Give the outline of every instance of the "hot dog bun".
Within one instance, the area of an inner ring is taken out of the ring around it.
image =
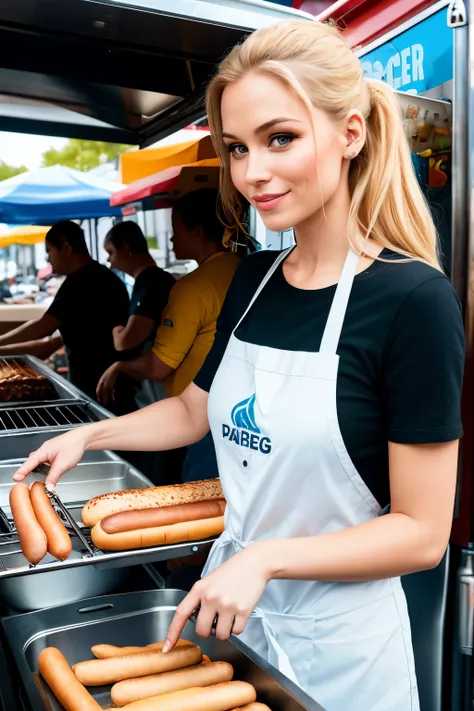
[[[233,674],[233,667],[225,662],[216,662],[212,663],[203,663],[196,666],[130,680],[121,681],[112,687],[111,696],[113,703],[120,707],[138,700],[194,687],[205,687],[232,680]]]
[[[109,534],[119,533],[138,529],[158,527],[191,521],[208,519],[223,516],[226,504],[225,499],[216,499],[216,500],[176,505],[150,509],[124,512],[110,515],[101,520],[101,526],[103,531]]]
[[[35,565],[43,559],[47,552],[47,538],[36,517],[31,501],[29,488],[27,484],[23,483],[19,483],[14,485],[10,491],[9,500],[11,510],[15,526],[17,531],[22,552],[30,564]]]
[[[175,648],[172,652],[164,654],[160,651],[143,651],[139,654],[103,659],[89,660],[75,664],[72,668],[78,680],[86,686],[96,686],[115,683],[120,681],[183,668],[199,664],[202,660],[201,650],[198,646],[183,647]]]
[[[65,658],[59,650],[53,647],[49,647],[42,650],[38,658],[38,665],[40,674],[45,680],[58,700],[66,711],[101,711],[101,707],[84,687],[77,679]]]
[[[116,551],[189,541],[194,541],[206,539],[210,537],[220,535],[224,529],[224,517],[214,517],[214,518],[198,521],[192,521],[154,528],[146,528],[121,533],[109,534],[105,533],[100,522],[94,526],[91,532],[91,537],[94,545],[103,550]]]
[[[107,516],[124,511],[156,508],[211,500],[224,498],[219,478],[166,486],[113,492],[96,497],[86,503],[82,511],[82,519],[85,526],[92,527]]]
[[[155,650],[162,650],[165,644],[165,641],[150,644],[142,647],[138,646],[129,646],[121,647],[105,644],[94,645],[91,650],[95,657],[99,659],[105,659],[115,657],[124,656]],[[177,642],[176,647],[189,646],[195,646],[192,642],[181,639]]]
[[[195,687],[137,701],[122,707],[123,710],[138,711],[226,711],[255,701],[256,695],[254,687],[248,683],[239,681],[231,681],[207,687]]]
[[[60,560],[65,560],[70,554],[72,550],[72,542],[66,528],[55,511],[49,498],[43,483],[35,481],[30,489],[30,494],[31,502],[34,512],[39,524],[46,535],[47,543],[47,549],[50,554]]]

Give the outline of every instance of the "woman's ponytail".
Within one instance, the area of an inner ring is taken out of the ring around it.
[[[352,197],[349,230],[355,249],[363,251],[365,239],[371,239],[409,258],[416,258],[436,268],[441,269],[437,252],[437,235],[430,211],[419,186],[413,167],[408,143],[403,128],[399,103],[394,92],[388,85],[376,80],[365,80],[370,96],[370,112],[367,118],[367,138],[363,151],[351,165],[350,182]]]

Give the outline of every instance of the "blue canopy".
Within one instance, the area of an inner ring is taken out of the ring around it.
[[[0,182],[0,223],[48,225],[63,219],[82,219],[116,215],[120,215],[120,208],[110,207],[110,197],[112,193],[123,188],[121,184],[112,182],[78,171],[58,165],[28,172]]]

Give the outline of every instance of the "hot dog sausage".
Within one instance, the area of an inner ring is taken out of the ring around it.
[[[239,681],[231,681],[207,687],[195,687],[137,701],[122,707],[124,711],[163,711],[226,711],[255,701],[256,695],[254,687],[248,683]]]
[[[76,678],[65,658],[59,650],[53,647],[49,647],[42,650],[38,658],[38,665],[40,673],[47,683],[62,706],[68,711],[101,711],[101,707],[84,687]]]
[[[72,550],[72,542],[66,528],[55,511],[49,498],[43,483],[37,481],[31,486],[30,491],[31,503],[36,517],[47,538],[47,549],[49,553],[60,560],[65,560],[70,554]]]
[[[156,642],[142,647],[138,646],[129,646],[121,647],[105,644],[94,645],[91,649],[92,652],[96,658],[101,659],[123,656],[140,653],[153,650],[162,650],[166,642]],[[186,640],[180,639],[177,643],[176,647],[187,646],[196,646],[191,642]]]
[[[103,659],[89,660],[75,664],[72,668],[78,680],[86,686],[96,686],[115,683],[126,679],[130,679],[192,666],[202,661],[201,649],[195,645],[190,647],[179,647],[164,655],[161,651],[143,651],[139,654]]]
[[[105,533],[100,522],[94,526],[91,532],[92,541],[99,548],[103,550],[122,550],[189,541],[202,540],[219,535],[224,529],[224,517],[214,517],[214,518],[198,521],[192,521],[154,528],[147,528],[112,534]]]
[[[35,565],[43,559],[47,552],[47,538],[36,518],[31,501],[29,488],[27,484],[23,483],[19,483],[14,485],[10,491],[9,501],[15,525],[19,538],[21,548],[24,555],[30,564]]]
[[[224,498],[219,478],[206,480],[166,486],[113,492],[96,497],[86,503],[82,511],[82,518],[84,525],[91,527],[107,516],[124,511],[162,507]]]
[[[223,516],[226,505],[225,499],[215,499],[217,500],[192,503],[142,510],[122,512],[108,516],[101,521],[102,530],[109,534],[119,533],[139,529],[157,527],[190,521],[208,519]]]
[[[122,681],[112,686],[111,695],[113,703],[120,707],[138,700],[194,687],[205,687],[232,680],[233,674],[233,667],[225,662],[216,662],[212,663],[205,663],[195,666],[140,678]]]
[[[237,708],[232,710],[235,711],[271,711],[271,709],[265,704],[263,704],[258,702],[254,702]]]

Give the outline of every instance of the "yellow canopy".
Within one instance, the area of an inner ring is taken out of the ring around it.
[[[31,245],[44,242],[46,235],[50,228],[49,226],[19,226],[10,229],[8,232],[0,236],[0,248],[8,247],[15,244],[26,245]]]
[[[190,141],[158,148],[127,152],[121,155],[120,161],[121,169],[121,182],[126,185],[172,167],[191,164],[199,161],[216,158],[210,135]]]

